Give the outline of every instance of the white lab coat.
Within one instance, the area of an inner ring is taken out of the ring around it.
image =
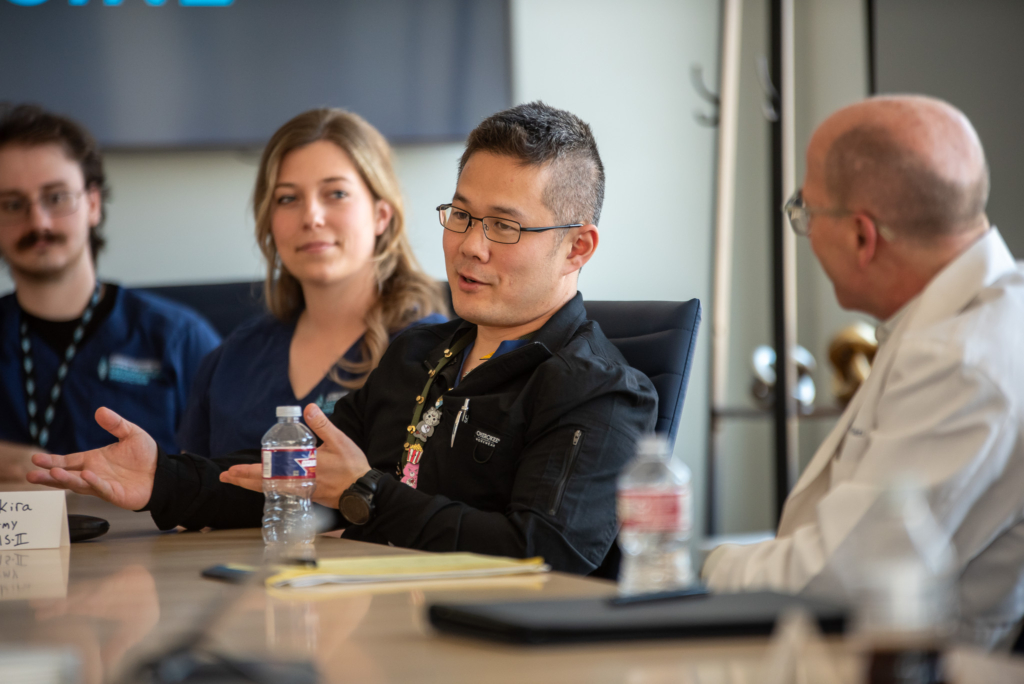
[[[1016,264],[998,231],[994,228],[938,274],[926,289],[879,329],[880,346],[870,374],[787,498],[775,539],[747,546],[723,545],[710,554],[702,572],[708,585],[719,592],[765,588],[837,597],[845,596],[844,574],[853,558],[872,553],[872,541],[865,531],[886,486],[907,471],[924,484],[934,514],[955,545],[962,635],[985,646],[1001,646],[1013,638],[1024,611],[1024,311],[1024,269]]]

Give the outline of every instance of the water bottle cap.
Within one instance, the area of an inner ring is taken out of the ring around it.
[[[302,413],[301,407],[297,406],[280,406],[276,408],[276,415],[279,419],[283,417],[296,418],[301,417]]]

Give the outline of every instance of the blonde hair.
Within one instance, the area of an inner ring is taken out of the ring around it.
[[[305,112],[293,118],[276,131],[268,143],[261,158],[253,199],[257,243],[268,265],[264,288],[267,307],[274,316],[285,322],[294,322],[306,306],[299,281],[281,263],[272,234],[273,193],[282,160],[290,151],[321,140],[332,142],[348,154],[375,199],[387,202],[394,209],[389,225],[376,239],[373,257],[373,268],[378,296],[365,317],[366,330],[361,345],[361,358],[357,363],[341,357],[332,369],[330,378],[343,386],[353,389],[362,386],[369,372],[376,367],[389,343],[390,334],[429,314],[437,312],[448,313],[438,283],[422,271],[414,256],[406,234],[403,203],[399,185],[393,170],[391,149],[385,138],[370,124],[354,113],[332,108],[321,108]],[[343,381],[338,373],[339,369],[357,377]]]

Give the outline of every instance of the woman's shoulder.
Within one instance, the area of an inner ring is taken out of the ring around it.
[[[257,361],[264,354],[279,354],[283,348],[286,354],[295,327],[281,321],[269,314],[259,314],[238,325],[224,340],[220,349],[222,356],[230,358],[242,358]]]
[[[289,339],[294,331],[294,325],[286,323],[268,313],[261,313],[247,319],[237,326],[225,339],[225,345],[231,344],[235,345],[244,344],[254,341],[264,339],[269,335],[287,335]]]

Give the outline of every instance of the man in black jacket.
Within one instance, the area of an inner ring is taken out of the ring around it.
[[[318,450],[316,502],[339,509],[349,522],[344,537],[432,551],[466,551],[520,557],[543,556],[555,569],[586,574],[598,569],[615,540],[615,478],[633,453],[636,440],[655,426],[657,395],[649,380],[630,366],[587,316],[576,288],[579,270],[595,253],[604,182],[603,168],[589,127],[572,114],[534,102],[491,116],[470,134],[452,201],[438,207],[453,303],[460,320],[415,328],[397,337],[363,387],[339,402],[330,421],[315,405],[306,406],[305,420],[323,441]],[[259,525],[262,510],[261,469],[254,451],[213,459],[163,454],[148,435],[107,409],[98,410],[96,420],[120,441],[103,449],[67,456],[37,455],[31,481],[97,495],[125,508],[148,510],[161,528],[241,527]]]

